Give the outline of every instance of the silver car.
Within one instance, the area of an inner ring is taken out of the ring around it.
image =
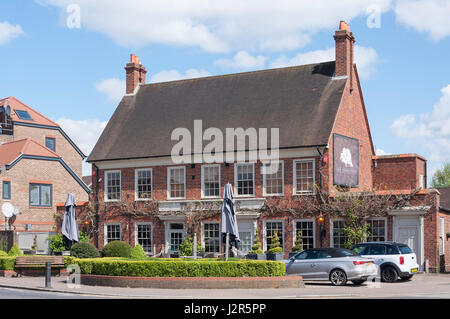
[[[286,271],[287,275],[301,275],[304,280],[329,280],[333,285],[342,286],[346,284],[348,279],[357,285],[361,284],[367,280],[370,276],[377,277],[377,270],[373,259],[360,256],[351,250],[339,248],[318,248],[305,250],[300,252],[288,260],[285,260],[286,266]]]

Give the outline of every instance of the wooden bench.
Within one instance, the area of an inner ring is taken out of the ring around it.
[[[46,262],[51,262],[51,269],[58,269],[58,275],[61,275],[61,269],[65,268],[64,260],[64,256],[28,256],[26,257],[16,257],[15,268],[18,269],[18,275],[22,277],[22,269],[45,269]]]

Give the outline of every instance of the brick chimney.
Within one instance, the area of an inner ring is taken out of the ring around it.
[[[126,74],[126,94],[132,94],[139,83],[144,84],[146,83],[146,74],[147,72],[144,66],[140,62],[138,57],[131,53],[130,62],[125,66]]]
[[[352,69],[354,57],[354,45],[355,39],[347,23],[343,21],[340,21],[339,30],[336,31],[334,36],[335,42],[335,58],[336,62],[335,75],[338,76],[349,76],[352,81]]]

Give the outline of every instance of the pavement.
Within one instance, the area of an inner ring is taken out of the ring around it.
[[[21,298],[34,298],[32,292],[40,292],[39,296],[45,296],[45,292],[52,300],[55,296],[75,298],[120,298],[171,299],[294,299],[303,298],[308,299],[365,298],[418,298],[422,299],[433,298],[443,298],[450,299],[450,274],[416,274],[411,281],[399,281],[395,283],[380,283],[376,286],[365,284],[356,287],[350,283],[343,287],[336,287],[327,282],[305,282],[305,288],[253,289],[176,289],[124,288],[80,285],[76,287],[68,285],[64,276],[51,278],[51,288],[45,288],[45,277],[0,278],[0,287],[4,294],[10,292],[12,296],[17,294]],[[18,294],[20,289],[22,293]]]

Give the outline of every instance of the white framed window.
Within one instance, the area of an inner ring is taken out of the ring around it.
[[[220,181],[220,165],[202,165],[201,176],[202,185],[201,186],[201,192],[202,198],[211,198],[220,197],[220,190],[221,186]]]
[[[301,236],[302,240],[303,249],[310,249],[315,248],[315,220],[313,219],[300,219],[298,220],[294,220],[294,224],[295,230],[293,238],[293,245],[295,245],[298,236]]]
[[[263,164],[263,196],[280,196],[284,195],[284,161],[278,161],[271,164],[267,162]],[[276,167],[278,168],[275,173],[270,169]]]
[[[119,170],[116,170],[112,171],[105,171],[104,192],[104,201],[120,201],[121,199],[121,171]]]
[[[135,172],[135,200],[151,200],[152,198],[152,170],[151,168],[148,168],[144,169],[136,169]]]
[[[424,189],[424,183],[425,185],[424,180],[424,176],[423,174],[419,174],[419,187],[420,189]]]
[[[369,242],[374,241],[387,241],[387,219],[385,218],[372,218],[367,220],[368,225],[369,223],[368,235],[366,240]]]
[[[314,185],[315,185],[315,159],[303,159],[299,160],[293,160],[293,195],[307,195],[315,193]]]
[[[141,245],[145,252],[147,253],[151,253],[152,251],[152,223],[148,222],[138,222],[140,223],[135,223],[135,245],[137,244]]]
[[[347,237],[346,237],[344,232],[345,224],[345,220],[343,219],[331,219],[330,222],[330,241],[331,247],[338,248],[344,248],[345,246],[345,242],[347,241]]]
[[[440,230],[439,228],[440,240],[439,251],[439,255],[444,255],[445,253],[445,219],[442,217],[440,217],[439,222]]]
[[[202,226],[202,244],[205,250],[205,252],[213,252],[220,253],[221,250],[220,225],[218,222],[204,222]]]
[[[254,183],[255,179],[254,172],[254,163],[238,163],[234,165],[235,169],[235,196],[254,196]]]
[[[179,167],[170,167],[167,169],[168,175],[167,173],[168,197],[170,199],[184,199],[186,190],[186,181],[185,166]]]
[[[267,220],[265,221],[264,222],[264,235],[263,237],[264,241],[263,245],[264,249],[264,251],[268,251],[270,249],[272,242],[273,235],[276,233],[280,241],[280,245],[282,248],[284,253],[284,221],[282,220]]]
[[[104,243],[105,245],[112,241],[121,240],[121,224],[119,223],[108,223],[104,224]]]
[[[181,247],[181,245],[185,237],[186,233],[184,226],[184,223],[178,222],[170,222],[168,225],[168,229],[166,235],[166,239],[168,243],[169,252],[179,252]]]
[[[251,251],[252,249],[254,237],[255,229],[255,225],[256,221],[241,221],[237,220],[238,225],[239,235],[240,240],[239,245],[239,250],[243,253],[247,253]]]

